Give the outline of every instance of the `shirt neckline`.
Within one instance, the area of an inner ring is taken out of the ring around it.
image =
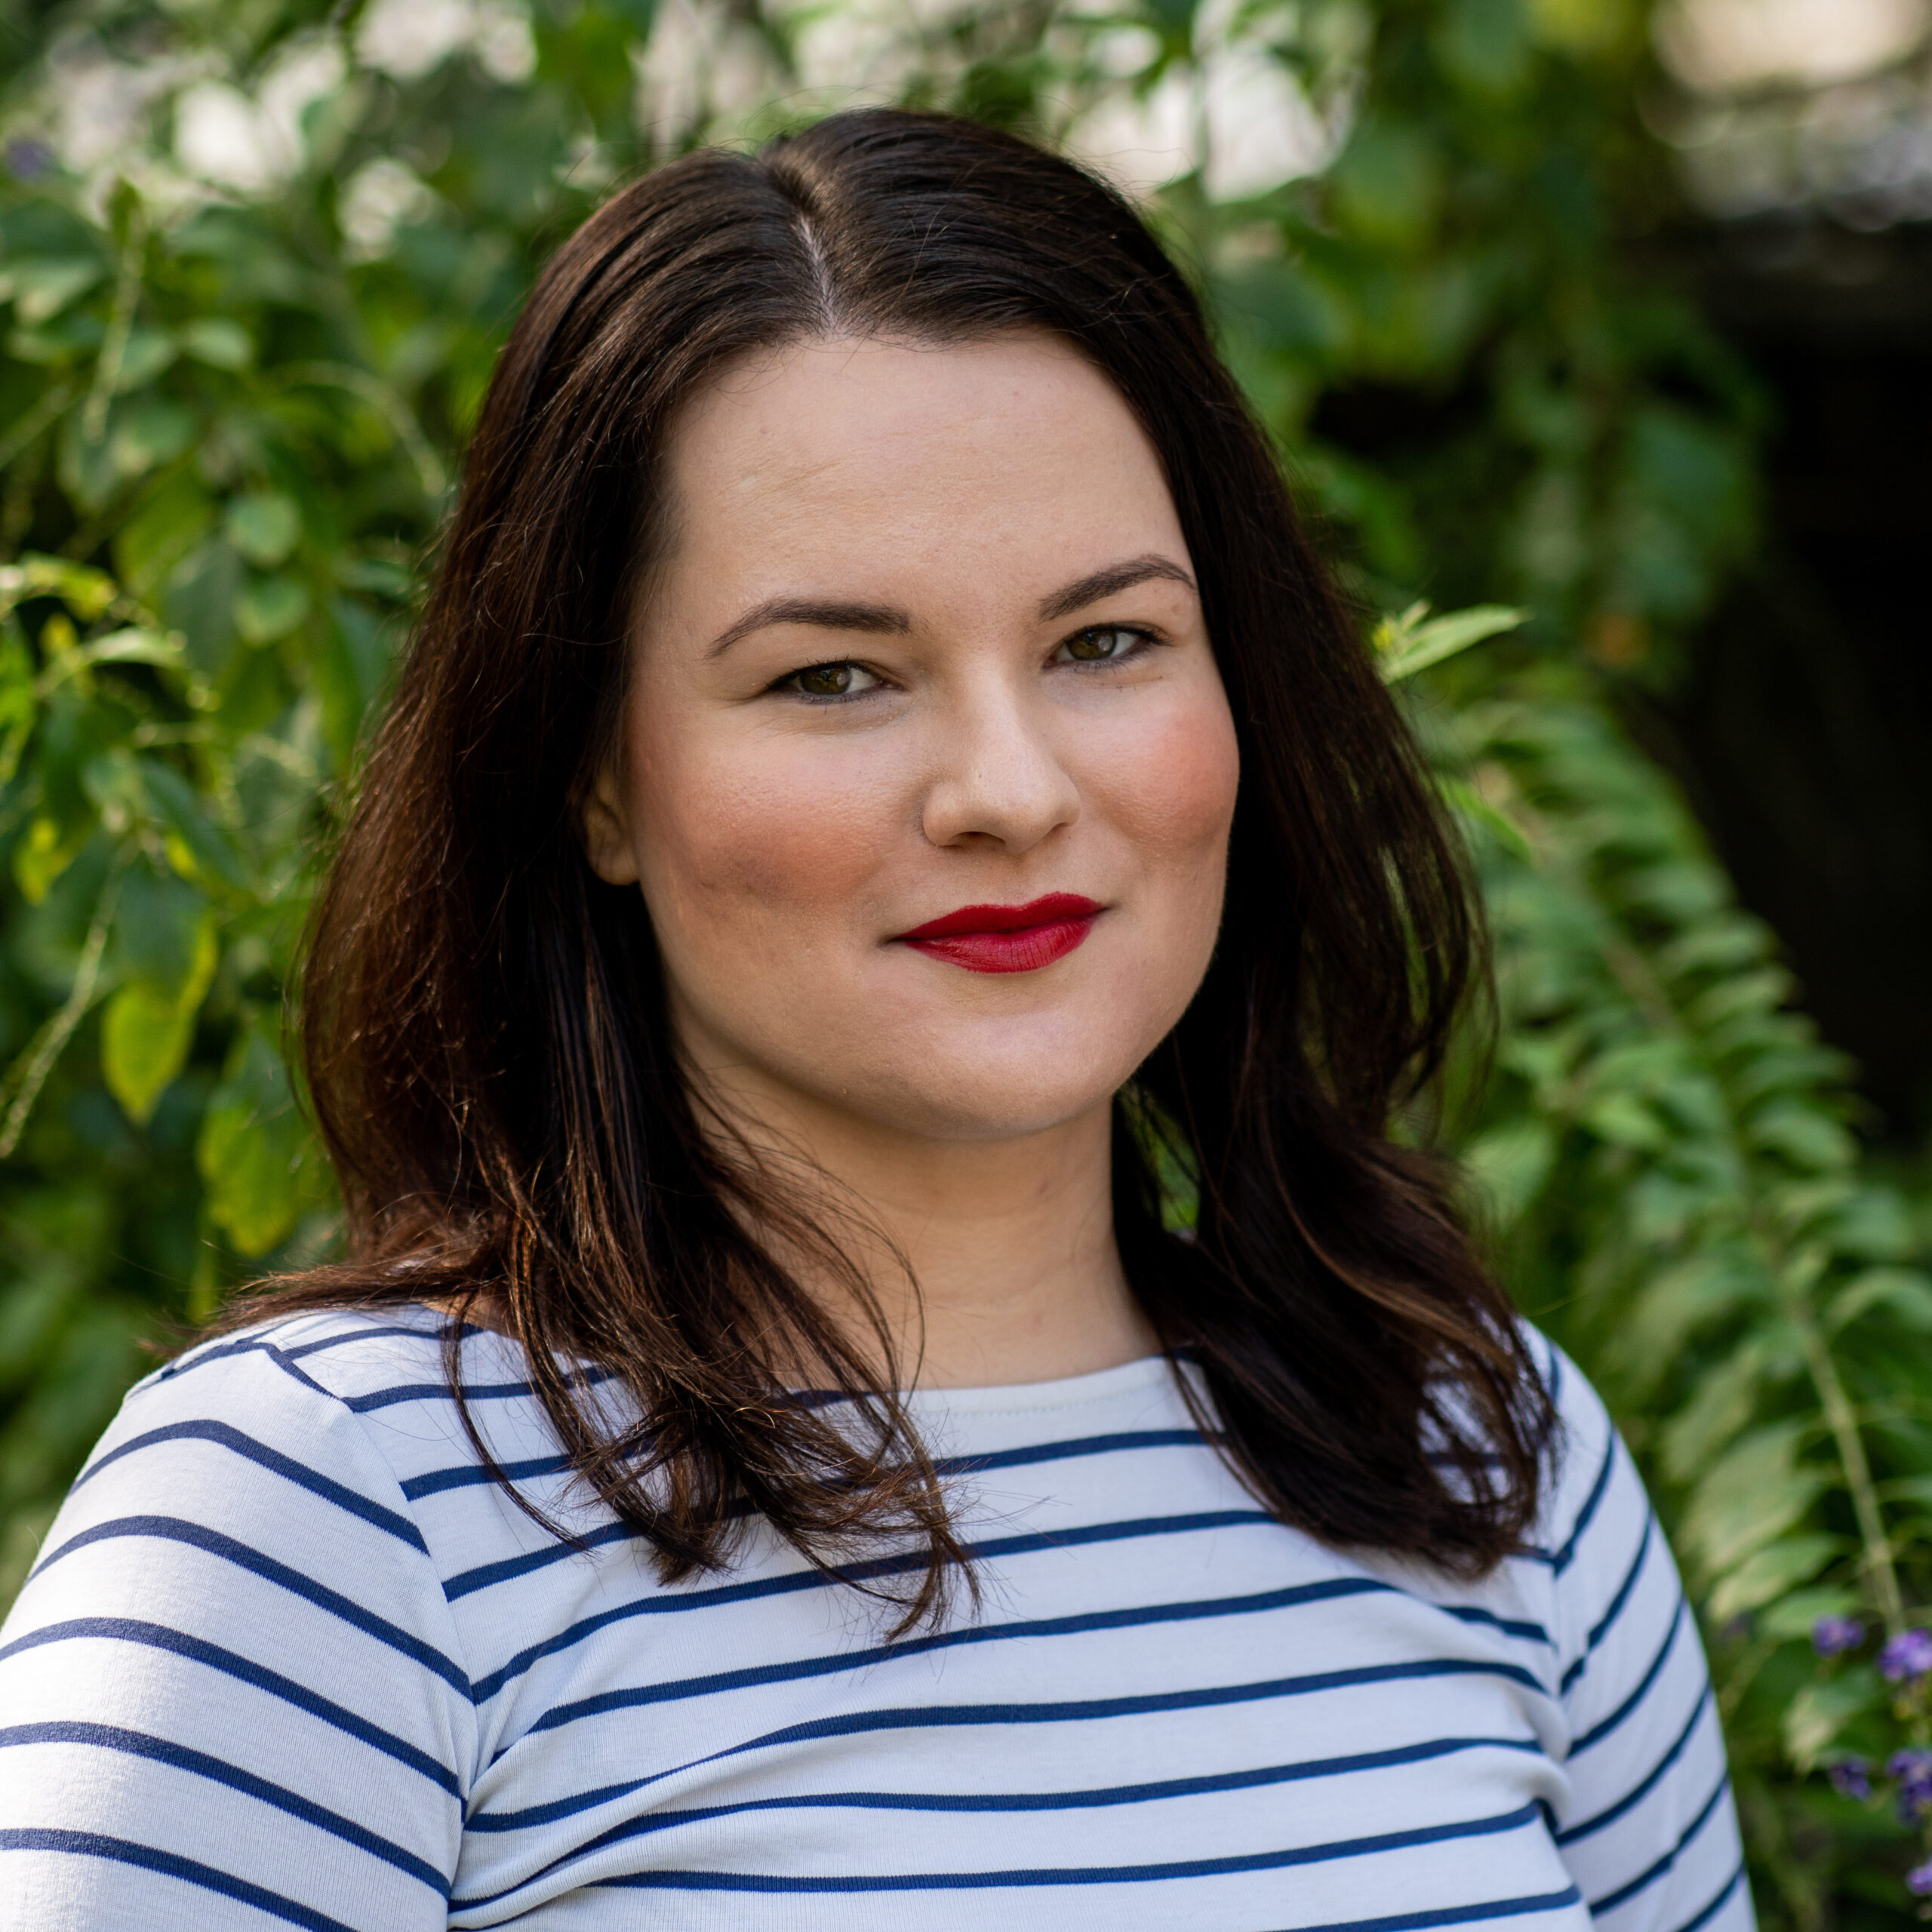
[[[1091,1404],[1153,1388],[1168,1382],[1173,1371],[1166,1355],[1155,1354],[1103,1369],[1068,1377],[1038,1382],[958,1388],[914,1388],[904,1398],[916,1414],[963,1414],[1063,1408]]]
[[[900,1393],[915,1414],[934,1417],[1066,1408],[1092,1404],[1161,1386],[1168,1381],[1174,1371],[1168,1356],[1156,1354],[1079,1375],[1035,1382],[958,1387],[917,1387]],[[464,1341],[475,1340],[520,1357],[525,1353],[520,1343],[496,1330],[472,1323],[463,1324]],[[421,1332],[432,1337],[445,1332],[450,1318],[418,1302],[408,1306],[435,1325]]]

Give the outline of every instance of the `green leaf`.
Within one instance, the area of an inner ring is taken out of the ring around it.
[[[1759,1613],[1755,1620],[1757,1633],[1774,1643],[1808,1639],[1818,1620],[1828,1616],[1850,1616],[1864,1607],[1857,1592],[1842,1586],[1823,1586],[1792,1592]]]
[[[294,629],[309,614],[309,598],[306,587],[298,580],[285,574],[251,579],[235,603],[235,620],[237,629],[245,641],[258,645],[274,641]]]
[[[13,863],[15,880],[29,905],[39,905],[84,847],[92,832],[91,824],[82,824],[64,833],[60,823],[49,817],[40,814],[29,822],[25,836],[14,847]]]
[[[309,1136],[296,1107],[283,1062],[256,1021],[247,1026],[205,1115],[196,1154],[211,1217],[240,1254],[256,1257],[273,1247],[292,1230],[305,1205],[304,1161],[309,1151]]]
[[[1881,1707],[1884,1700],[1884,1686],[1869,1665],[1859,1665],[1833,1678],[1804,1685],[1785,1712],[1783,1727],[1785,1746],[1800,1771],[1808,1771],[1849,1723],[1859,1716]]]
[[[1547,1121],[1526,1116],[1491,1129],[1470,1144],[1462,1155],[1462,1165],[1497,1226],[1506,1227],[1518,1220],[1541,1190],[1555,1161],[1558,1138]]]
[[[1712,1624],[1721,1626],[1740,1614],[1756,1611],[1810,1579],[1846,1548],[1842,1537],[1814,1533],[1783,1536],[1755,1552],[1725,1577],[1712,1592],[1706,1608]]]
[[[1372,638],[1384,682],[1395,684],[1493,636],[1520,626],[1531,614],[1527,611],[1493,605],[1478,606],[1425,621],[1427,605],[1417,603],[1395,619],[1383,619]]]
[[[15,563],[0,565],[0,605],[10,610],[26,598],[45,595],[57,596],[66,602],[80,623],[90,623],[107,611],[118,594],[118,586],[103,571],[62,558],[26,552]]]
[[[142,979],[122,987],[110,1000],[103,1018],[103,1069],[109,1090],[134,1122],[145,1125],[167,1087],[180,1072],[189,1053],[197,1011],[215,971],[220,953],[212,918],[205,918],[198,926],[189,973],[174,987]]]
[[[198,425],[193,413],[183,404],[158,396],[134,405],[120,413],[108,438],[108,456],[114,475],[123,479],[139,476],[181,454],[194,440]]]
[[[1791,1526],[1808,1509],[1827,1483],[1823,1471],[1795,1464],[1795,1451],[1805,1429],[1801,1422],[1782,1421],[1764,1426],[1739,1439],[1706,1471],[1693,1490],[1680,1533],[1681,1546],[1709,1579],[1721,1579]]]
[[[1932,1278],[1919,1271],[1881,1267],[1865,1270],[1848,1281],[1831,1303],[1827,1324],[1828,1331],[1835,1334],[1851,1325],[1872,1310],[1883,1309],[1917,1334],[1932,1334]]]
[[[283,561],[292,550],[300,533],[300,512],[293,500],[283,494],[257,491],[238,497],[230,501],[224,519],[225,532],[233,546],[248,561],[263,569],[272,569]]]
[[[173,872],[140,859],[129,866],[118,891],[109,958],[112,971],[119,978],[144,981],[168,1000],[176,1000],[199,969],[209,905],[204,894]]]
[[[0,272],[0,300],[11,299],[19,321],[32,327],[48,322],[103,278],[106,270],[100,260],[82,258],[26,260],[12,263]]]
[[[213,522],[214,509],[207,491],[191,471],[184,470],[170,478],[116,533],[113,546],[116,569],[137,595],[147,595],[199,543]]]
[[[143,758],[137,761],[142,798],[164,832],[178,840],[197,877],[211,880],[245,893],[251,881],[232,841],[208,814],[205,802],[180,773],[155,758]]]
[[[204,316],[191,320],[178,332],[180,346],[186,354],[211,366],[229,371],[248,368],[254,359],[254,343],[246,330],[235,321],[223,316]]]
[[[11,783],[39,711],[35,666],[17,621],[10,617],[0,623],[0,788]]]

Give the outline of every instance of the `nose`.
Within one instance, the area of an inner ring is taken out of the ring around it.
[[[989,678],[959,696],[936,724],[940,747],[923,806],[922,826],[930,843],[943,848],[987,844],[1017,854],[1029,850],[1078,818],[1081,807],[1080,792],[1051,741],[1043,718],[1001,678]]]

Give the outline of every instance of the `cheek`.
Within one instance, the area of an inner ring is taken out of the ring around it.
[[[891,808],[879,789],[826,770],[799,744],[707,746],[700,743],[657,743],[647,730],[635,737],[632,796],[644,890],[661,937],[700,951],[734,940],[772,921],[786,921],[793,941],[808,942],[812,924],[849,911],[878,863]]]
[[[1192,869],[1216,857],[1225,845],[1234,813],[1239,771],[1238,751],[1232,718],[1217,687],[1147,719],[1123,755],[1107,758],[1097,772],[1094,794],[1117,831],[1124,835],[1150,868],[1184,865]],[[1218,897],[1219,868],[1209,875]]]

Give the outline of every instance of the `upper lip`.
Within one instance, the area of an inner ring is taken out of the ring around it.
[[[970,934],[1011,932],[1055,922],[1091,917],[1105,909],[1100,903],[1077,894],[1055,892],[1018,906],[979,904],[966,906],[896,936],[903,940],[935,939]]]

